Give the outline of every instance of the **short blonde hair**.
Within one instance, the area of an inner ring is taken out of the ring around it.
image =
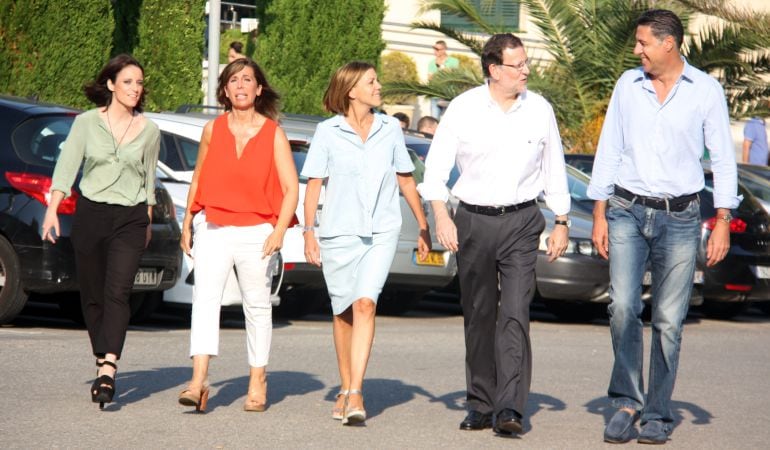
[[[338,69],[331,78],[323,99],[323,103],[326,110],[333,113],[346,115],[350,104],[349,93],[368,70],[376,68],[372,64],[360,61],[354,61],[346,64]]]

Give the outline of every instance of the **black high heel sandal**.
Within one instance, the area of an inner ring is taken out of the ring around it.
[[[91,392],[92,402],[97,402],[97,396],[99,392],[99,368],[100,368],[104,365],[104,361],[100,362],[97,358],[96,362],[97,370],[96,377],[91,387]]]
[[[108,375],[100,375],[94,383],[95,387],[96,395],[92,397],[94,403],[98,402],[100,409],[103,409],[105,403],[111,403],[115,392],[115,378]],[[115,376],[117,372],[117,367],[115,363],[106,360],[101,364],[113,367],[116,371]]]

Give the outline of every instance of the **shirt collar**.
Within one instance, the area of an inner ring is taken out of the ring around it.
[[[488,107],[493,109],[500,110],[499,104],[495,101],[491,95],[490,88],[489,80],[487,79],[485,83],[483,91],[483,95],[486,101]],[[510,108],[503,113],[509,113],[518,110],[522,105],[522,103],[526,101],[527,97],[528,90],[525,88],[524,92],[520,93],[516,100]]]
[[[677,82],[682,81],[686,81],[690,83],[694,83],[696,69],[690,65],[684,56],[680,55],[680,57],[684,64],[683,70]],[[634,80],[634,82],[641,82],[643,87],[654,92],[654,89],[651,84],[651,80],[646,72],[644,72],[643,67],[640,66],[635,69],[638,71],[638,75]]]
[[[337,128],[341,131],[343,135],[353,142],[360,143],[360,139],[349,123],[345,119],[345,115],[339,114],[330,119],[330,125],[335,128]],[[374,113],[374,117],[373,122],[368,134],[367,141],[373,137],[377,133],[386,125],[397,119],[393,117],[378,113]]]

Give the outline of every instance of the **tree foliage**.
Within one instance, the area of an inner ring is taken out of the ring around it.
[[[111,3],[100,0],[72,0],[65,2],[55,2],[43,0],[0,0],[0,92],[25,97],[35,97],[50,102],[81,107],[90,105],[83,94],[83,85],[93,78],[109,57],[114,26]]]
[[[382,56],[380,62],[380,70],[381,74],[378,80],[382,83],[386,83],[398,81],[417,82],[419,81],[416,64],[412,58],[403,52],[393,51]],[[410,103],[414,101],[414,95],[396,95],[384,96],[384,100],[389,103]]]
[[[529,79],[530,88],[543,94],[553,105],[566,147],[573,152],[594,152],[608,102],[616,81],[624,71],[639,65],[639,59],[631,53],[635,42],[635,21],[642,11],[655,7],[675,10],[686,25],[697,12],[710,19],[697,36],[686,35],[683,53],[691,64],[715,76],[724,86],[731,115],[735,118],[768,112],[770,59],[770,15],[732,6],[721,0],[522,0],[534,24],[539,30],[551,59],[547,62],[533,62]],[[479,80],[475,74],[456,72],[445,77],[434,77],[428,85],[396,83],[385,87],[385,92],[414,93],[452,99],[463,86],[472,87]],[[423,10],[437,9],[447,13],[463,15],[489,34],[502,31],[484,23],[482,18],[466,0],[424,0]],[[463,43],[479,55],[484,38],[443,29],[437,24],[413,23],[415,27],[436,30]]]
[[[261,33],[258,44],[257,61],[268,74],[268,80],[281,94],[285,112],[295,113],[323,114],[322,98],[331,76],[337,68],[352,60],[361,60],[377,65],[385,44],[381,37],[381,25],[384,15],[384,2],[380,0],[325,0],[321,8],[316,0],[271,0],[266,8],[260,24]]]

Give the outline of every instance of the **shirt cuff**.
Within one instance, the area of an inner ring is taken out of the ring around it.
[[[568,215],[571,205],[571,198],[569,194],[551,194],[544,196],[547,205],[555,215],[559,216],[562,215]]]
[[[730,196],[718,195],[714,192],[714,207],[719,208],[734,209],[738,207],[740,203],[743,199],[743,195],[734,196]]]
[[[594,184],[589,183],[586,193],[588,197],[594,200],[607,200],[613,195],[614,191],[614,186],[602,188]]]
[[[437,200],[445,202],[448,201],[449,196],[449,192],[448,188],[444,185],[438,184],[439,185],[432,184],[428,184],[424,182],[417,185],[417,190],[424,200],[431,201]]]

